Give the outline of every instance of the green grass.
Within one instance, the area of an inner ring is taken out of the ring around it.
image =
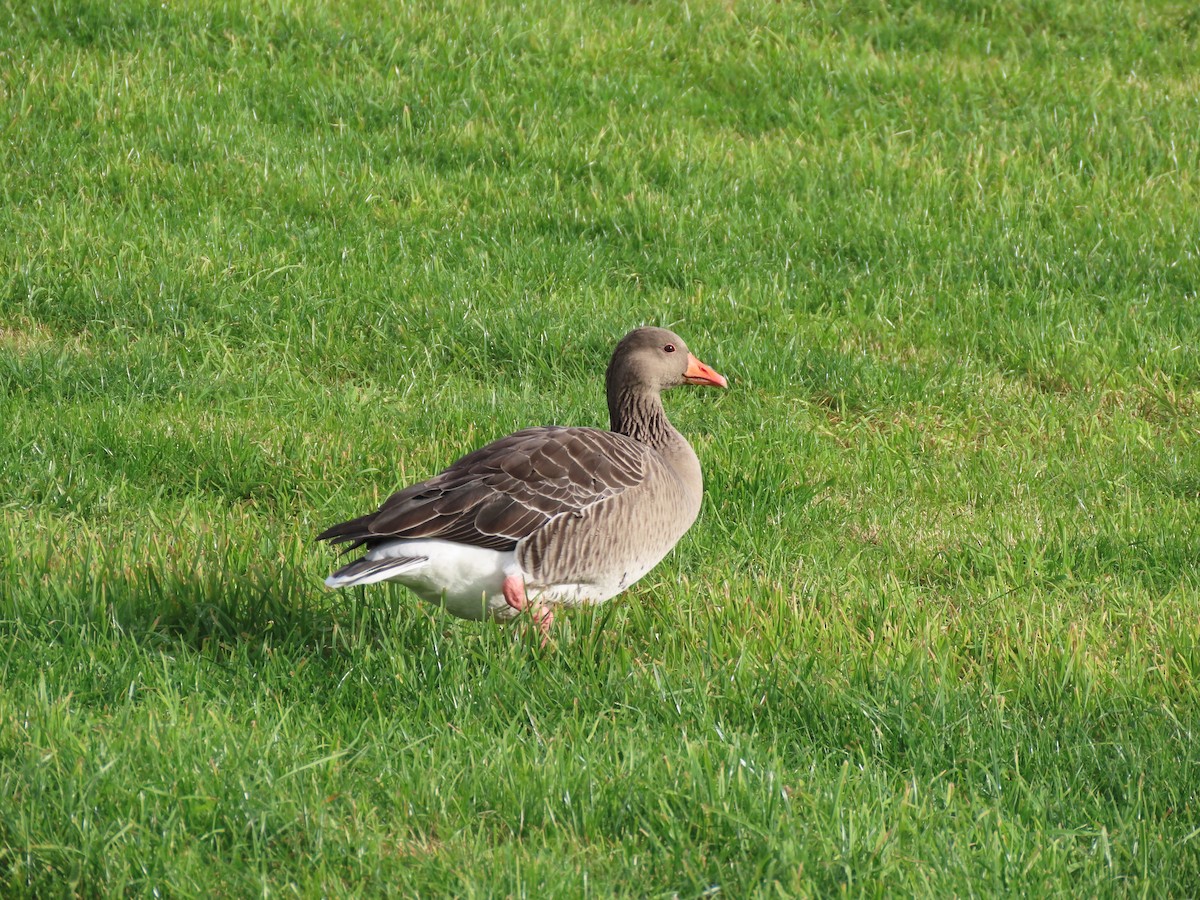
[[[650,3],[262,3],[0,2],[0,666],[0,892],[7,896],[458,895],[462,896],[1197,895],[1200,874],[1200,16],[1184,2]],[[668,561],[608,608],[566,616],[546,651],[491,626],[451,620],[390,587],[331,595],[320,583],[334,562],[310,537],[487,440],[531,423],[603,424],[602,371],[615,339],[637,323],[669,324],[731,382],[731,391],[676,391],[667,404],[707,469],[702,518]]]

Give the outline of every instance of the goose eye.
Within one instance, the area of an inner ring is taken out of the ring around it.
[[[670,343],[664,346],[664,351],[668,353],[672,353],[676,351],[675,345]]]

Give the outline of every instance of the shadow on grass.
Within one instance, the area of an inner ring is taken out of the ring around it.
[[[385,644],[391,653],[425,645],[440,624],[430,615],[416,614],[417,600],[390,586],[374,589],[369,595],[361,590],[327,593],[308,571],[281,559],[276,567],[259,563],[242,568],[216,554],[214,559],[200,559],[190,569],[159,560],[123,565],[93,561],[33,578],[18,576],[11,620],[24,630],[53,640],[88,627],[98,635],[165,649],[183,645],[218,658],[263,656],[281,652],[305,657],[350,655]]]
[[[78,565],[38,579],[24,593],[11,617],[27,634],[40,632],[43,639],[62,641],[86,628],[95,636],[168,651],[184,646],[219,661],[238,659],[251,661],[280,654],[294,658],[359,659],[380,653],[438,665],[438,657],[450,652],[485,669],[500,659],[533,658],[573,669],[607,668],[615,658],[627,657],[628,621],[619,604],[563,612],[556,622],[553,642],[542,648],[537,630],[523,625],[462,621],[425,603],[401,586],[385,584],[327,592],[309,569],[281,558],[275,567],[261,562],[245,566],[218,551],[188,568],[160,559],[135,564],[80,560]]]

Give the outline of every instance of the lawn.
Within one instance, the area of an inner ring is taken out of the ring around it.
[[[0,894],[7,896],[903,896],[1197,896],[1200,888],[1200,19],[1192,4],[1079,0],[879,2],[269,3],[0,2]],[[321,583],[336,561],[312,536],[490,439],[532,424],[606,424],[602,373],[615,340],[635,324],[666,324],[730,381],[730,390],[674,391],[666,405],[706,468],[705,508],[675,552],[640,584],[598,611],[563,614],[546,649],[517,630],[454,620],[391,585],[331,593]]]

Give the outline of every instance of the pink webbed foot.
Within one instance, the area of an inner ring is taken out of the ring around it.
[[[506,576],[502,584],[502,591],[507,604],[518,612],[528,611],[534,624],[541,631],[541,646],[545,647],[549,641],[550,630],[553,622],[553,611],[548,607],[540,605],[531,605],[525,591],[523,578],[517,574]]]
[[[554,622],[554,612],[549,606],[536,606],[530,605],[529,599],[524,590],[524,579],[519,575],[509,575],[504,577],[504,582],[500,588],[504,594],[504,600],[518,612],[529,612],[529,616],[533,618],[533,623],[541,633],[541,646],[545,647],[550,641],[550,627]]]
[[[541,641],[540,646],[544,648],[549,643],[550,637],[550,632],[554,616],[553,610],[549,607],[540,605],[532,608],[530,613],[536,626],[541,631]]]

